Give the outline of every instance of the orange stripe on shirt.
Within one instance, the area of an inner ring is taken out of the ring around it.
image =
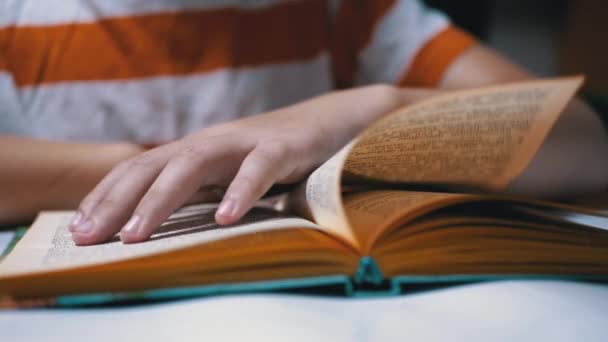
[[[267,8],[242,10],[231,8],[197,11],[188,11],[103,19],[93,23],[76,23],[48,26],[8,27],[0,30],[0,65],[0,69],[11,73],[17,85],[21,87],[67,81],[114,80],[169,75],[179,75],[211,71],[215,69],[254,66],[313,58],[323,51],[327,44],[325,21],[327,17],[327,0],[310,0],[290,2]]]
[[[331,48],[332,64],[334,75],[334,83],[337,88],[346,88],[353,85],[353,81],[357,66],[357,55],[370,43],[374,31],[377,26],[395,4],[397,0],[343,0],[337,12],[333,27]]]
[[[419,51],[406,72],[399,82],[399,86],[422,87],[436,87],[440,82],[445,72],[452,62],[466,50],[476,44],[476,39],[469,34],[453,26],[449,26],[424,45],[424,47]]]
[[[7,27],[0,30],[0,71],[8,71],[9,69],[7,54],[8,54],[8,47],[9,41],[8,37],[12,36],[15,29],[14,27]]]

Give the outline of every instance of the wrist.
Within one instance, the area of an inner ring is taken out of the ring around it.
[[[384,115],[397,109],[403,105],[403,96],[397,87],[387,84],[377,84],[368,86],[339,91],[334,95],[335,108],[329,112],[339,113],[335,118],[340,120],[340,124],[350,123],[355,132],[358,132]]]
[[[350,93],[351,98],[344,101],[356,111],[361,113],[361,121],[365,126],[387,114],[400,108],[443,93],[443,91],[429,88],[401,88],[397,86],[389,84],[376,84],[345,91]]]
[[[145,145],[141,145],[127,142],[117,142],[113,143],[104,144],[99,146],[99,150],[104,158],[104,164],[112,166],[123,160],[133,157],[153,147]]]

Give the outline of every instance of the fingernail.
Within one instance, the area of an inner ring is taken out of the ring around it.
[[[73,228],[81,223],[83,218],[83,214],[79,211],[77,211],[73,218],[71,220],[68,226],[69,228]]]
[[[139,215],[135,215],[131,217],[131,218],[123,227],[120,234],[124,234],[133,236],[137,234],[139,226],[140,226],[141,217]]]
[[[234,214],[236,207],[236,201],[233,199],[225,199],[220,205],[217,212],[218,215],[226,217],[234,215]]]
[[[92,229],[93,231],[94,224],[92,220],[90,219],[89,219],[78,225],[73,226],[73,232],[82,233],[89,233]]]

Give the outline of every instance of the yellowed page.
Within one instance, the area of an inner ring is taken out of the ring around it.
[[[273,211],[259,208],[252,211],[238,225],[228,226],[217,226],[213,217],[217,205],[197,205],[184,208],[171,216],[147,242],[132,244],[123,244],[117,237],[111,242],[90,246],[75,246],[68,230],[67,225],[73,214],[72,212],[43,212],[10,254],[0,262],[0,278],[41,271],[48,271],[100,264],[146,256],[207,243],[241,235],[251,234],[264,231],[286,229],[295,227],[302,228],[319,229],[312,222],[299,218],[282,216]]]
[[[369,253],[376,240],[397,222],[401,223],[405,220],[414,218],[429,209],[449,203],[455,203],[460,200],[464,200],[475,197],[471,195],[406,191],[377,190],[357,193],[346,195],[344,201],[344,209],[356,236],[365,243],[362,249],[364,253]]]
[[[302,186],[288,198],[289,206],[303,216],[308,217],[319,225],[320,229],[340,238],[359,251],[361,244],[352,230],[345,215],[342,202],[341,189],[341,176],[344,163],[349,152],[352,147],[352,143],[346,146],[335,155],[313,172]]]
[[[582,78],[568,78],[536,81],[461,91],[436,97],[402,109],[382,119],[367,130],[358,138],[346,162],[345,170],[354,175],[389,181],[454,184],[480,186],[495,190],[502,189],[524,169],[537,151],[567,103],[581,84]]]

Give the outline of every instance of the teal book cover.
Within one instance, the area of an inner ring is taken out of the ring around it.
[[[356,298],[382,297],[402,295],[452,286],[488,281],[532,279],[546,279],[603,283],[608,282],[608,275],[519,275],[515,274],[509,275],[490,274],[478,275],[454,275],[400,276],[389,278],[385,278],[375,261],[370,257],[363,257],[360,262],[359,268],[355,276],[341,275],[288,279],[240,283],[233,283],[158,289],[136,292],[112,293],[95,293],[91,294],[59,296],[54,300],[53,305],[57,307],[79,307],[139,303],[147,303],[170,300],[175,300],[206,296],[251,293],[279,293],[320,296],[334,296]]]

